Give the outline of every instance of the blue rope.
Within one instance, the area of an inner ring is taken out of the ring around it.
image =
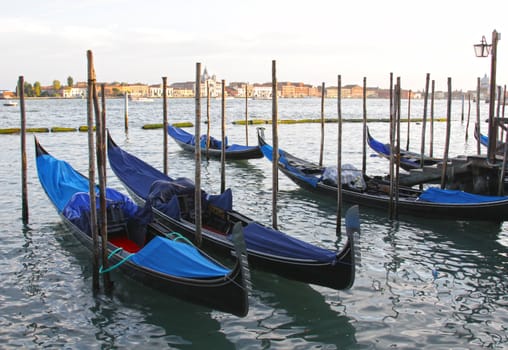
[[[104,270],[102,264],[99,269],[99,273],[101,274],[109,272],[117,268],[127,261],[128,260],[135,254],[131,253],[116,264],[105,269]],[[112,256],[121,251],[123,251],[123,248],[119,247],[111,252],[108,256],[107,258],[108,262]]]
[[[193,246],[193,243],[191,241],[181,234],[177,232],[173,231],[172,232],[166,233],[165,234],[166,237],[170,239],[173,239],[174,241],[183,240],[192,246]],[[176,238],[173,238],[173,236],[176,236]]]

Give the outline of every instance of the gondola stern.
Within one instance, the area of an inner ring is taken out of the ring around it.
[[[35,135],[34,137],[34,141],[35,147],[36,157],[38,157],[42,155],[48,155],[49,153],[43,148],[38,139]]]
[[[346,289],[351,288],[354,282],[357,267],[361,266],[360,236],[361,231],[360,227],[359,208],[358,204],[350,207],[346,213],[345,221],[346,225],[346,232],[348,239],[350,252],[351,268],[351,280],[349,285]]]
[[[236,222],[232,229],[232,241],[234,245],[234,250],[231,254],[235,255],[237,260],[240,265],[240,272],[242,276],[242,282],[241,286],[245,292],[245,302],[246,306],[244,312],[237,316],[243,317],[247,315],[249,307],[248,302],[248,296],[252,290],[252,286],[250,270],[247,256],[247,252],[245,240],[242,225],[240,222]]]

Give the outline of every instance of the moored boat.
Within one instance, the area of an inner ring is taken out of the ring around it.
[[[417,169],[422,167],[422,159],[421,154],[414,152],[404,150],[400,150],[400,167],[405,170]],[[391,152],[390,149],[390,144],[385,144],[375,139],[370,133],[369,129],[367,127],[367,141],[370,148],[376,152],[379,156],[383,158],[390,159]],[[424,155],[423,160],[423,166],[432,166],[437,164],[441,162],[440,159]]]
[[[257,267],[293,280],[319,285],[339,290],[349,288],[353,285],[355,277],[355,255],[357,239],[355,232],[360,229],[350,225],[345,243],[339,251],[329,250],[303,241],[271,228],[265,226],[234,210],[232,206],[232,193],[230,189],[221,194],[211,195],[202,190],[202,218],[203,228],[202,232],[203,248],[228,256],[233,248],[231,240],[231,227],[238,223],[242,224],[250,266]],[[121,149],[108,134],[108,157],[111,168],[138,204],[148,203],[153,209],[154,215],[166,225],[183,234],[190,239],[194,239],[196,229],[194,219],[194,185],[191,180],[184,178],[173,178],[169,177],[138,158]],[[356,216],[353,209],[350,216]]]
[[[438,219],[467,220],[503,221],[508,220],[508,197],[502,196],[488,196],[472,194],[457,190],[442,190],[438,188],[431,187],[423,191],[409,187],[399,186],[397,209],[399,214]],[[295,183],[306,190],[337,199],[337,166],[326,167],[297,157],[279,148],[279,156],[278,169]],[[343,201],[362,206],[383,209],[387,213],[391,202],[389,193],[390,183],[381,177],[362,176],[362,172],[350,167],[343,172],[341,181]],[[262,132],[258,130],[258,142],[266,158],[271,161],[273,149],[264,139]]]
[[[249,159],[262,158],[263,155],[258,146],[250,146],[234,144],[228,144],[227,139],[226,140],[225,155],[227,160],[236,160]],[[192,152],[195,152],[196,143],[195,142],[195,136],[182,129],[169,124],[168,129],[169,136],[184,150]],[[208,153],[209,157],[220,158],[222,153],[222,141],[210,136],[208,151],[206,146],[207,140],[207,135],[202,135],[200,138],[201,152],[204,156]]]
[[[248,294],[250,282],[250,276],[245,252],[241,250],[242,242],[241,231],[238,226],[234,230],[237,241],[234,268],[229,268],[217,262],[191,244],[180,235],[168,229],[163,225],[154,220],[150,211],[139,207],[128,197],[113,189],[107,187],[106,192],[108,219],[108,242],[107,247],[111,266],[101,271],[106,272],[117,268],[130,277],[146,285],[160,290],[182,300],[239,316],[245,316],[248,311]],[[41,185],[64,222],[72,231],[75,237],[87,248],[92,249],[93,245],[90,226],[90,201],[88,191],[89,182],[87,178],[72,168],[69,164],[50,155],[36,140],[36,159],[38,175]]]

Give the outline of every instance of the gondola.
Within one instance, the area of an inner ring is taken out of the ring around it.
[[[464,220],[480,220],[501,222],[508,219],[508,197],[487,196],[472,194],[456,190],[443,190],[434,187],[430,187],[423,191],[409,187],[399,186],[397,209],[399,214],[428,218],[439,219]],[[337,198],[337,167],[326,167],[298,158],[279,148],[279,156],[278,169],[300,187],[321,195]],[[388,212],[390,203],[389,182],[379,176],[363,176],[361,171],[349,166],[343,166],[341,173],[342,198],[346,202],[362,206],[383,209]],[[264,139],[262,131],[258,129],[258,142],[266,158],[272,161],[273,148]]]
[[[475,125],[474,134],[476,140],[479,140],[481,145],[488,148],[489,144],[489,137],[483,134],[481,134],[479,130],[477,125]],[[505,142],[498,140],[496,144],[496,155],[502,156],[504,155],[505,147]]]
[[[228,144],[226,137],[226,145],[225,150],[226,160],[243,160],[260,158],[264,157],[258,146],[249,146],[234,144]],[[185,151],[195,152],[195,136],[180,128],[170,125],[169,124],[168,129],[169,136]],[[220,159],[222,152],[222,141],[210,136],[210,140],[208,150],[208,155],[211,157]],[[207,154],[206,144],[207,136],[203,134],[200,138],[201,146],[201,151],[203,155]]]
[[[357,212],[351,210],[346,242],[340,251],[333,251],[310,244],[263,225],[232,209],[232,192],[228,188],[223,194],[211,195],[202,190],[202,241],[204,249],[228,256],[233,248],[230,232],[234,224],[241,223],[244,233],[249,265],[297,281],[324,286],[338,290],[350,288],[354,284],[355,274],[355,242],[354,233],[360,229],[351,224]],[[108,157],[111,168],[137,203],[150,205],[155,215],[161,222],[191,239],[195,237],[194,202],[194,183],[186,178],[170,178],[140,159],[121,149],[108,134]]]
[[[400,150],[400,167],[405,170],[408,171],[412,169],[416,169],[421,168],[421,163],[422,159],[421,154],[404,150]],[[367,129],[367,142],[370,148],[376,152],[379,156],[390,160],[390,155],[391,153],[389,144],[384,144],[372,137],[368,128]],[[432,166],[437,164],[441,162],[440,159],[424,155],[423,159],[424,163],[424,166]]]
[[[239,232],[234,268],[229,268],[219,263],[195,247],[178,234],[168,229],[156,221],[150,211],[137,206],[130,198],[111,188],[106,188],[108,241],[109,267],[101,270],[107,272],[117,268],[130,277],[144,284],[162,291],[176,298],[220,311],[243,317],[248,313],[248,292],[250,284],[250,275],[245,251],[240,250],[243,242],[241,231],[238,226],[234,232]],[[87,178],[72,168],[69,164],[50,155],[39,143],[36,138],[36,158],[38,177],[44,190],[66,225],[72,230],[73,234],[83,245],[92,250],[93,246],[90,225],[90,216],[89,183]]]

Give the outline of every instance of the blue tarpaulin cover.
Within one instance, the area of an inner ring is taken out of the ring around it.
[[[157,236],[150,241],[145,247],[132,256],[131,261],[141,266],[146,267],[159,272],[179,277],[198,278],[219,277],[227,274],[231,271],[216,264],[199,253],[195,247],[185,243],[172,240]]]
[[[73,169],[67,162],[59,160],[50,155],[44,154],[36,157],[36,162],[40,181],[48,196],[57,208],[59,212],[62,212],[65,206],[76,192],[88,192],[89,188],[89,183],[87,178]]]
[[[195,136],[191,134],[180,128],[169,125],[168,128],[168,132],[170,136],[179,141],[191,145],[195,145]],[[250,146],[234,144],[228,145],[228,139],[226,136],[225,140],[226,148],[226,153],[233,152],[245,151],[257,148],[257,146]],[[222,149],[222,141],[210,136],[210,149]],[[202,149],[206,149],[206,135],[201,135],[200,140],[200,144]]]
[[[88,179],[73,169],[67,162],[57,159],[50,155],[44,154],[37,156],[36,160],[39,179],[48,196],[60,212],[79,227],[83,226],[86,232],[89,225],[89,216],[90,206],[88,190]],[[130,258],[136,264],[167,274],[181,277],[194,278],[211,278],[225,275],[231,271],[217,264],[200,254],[196,248],[186,243],[173,241],[163,237],[156,236],[145,246]],[[107,207],[112,205],[120,206],[126,216],[137,217],[141,210],[127,197],[114,189],[106,188]]]
[[[264,226],[256,222],[252,222],[244,228],[244,234],[247,248],[274,255],[302,259],[321,261],[333,261],[336,257],[336,253],[332,251],[314,246],[292,237],[283,233]],[[124,151],[119,147],[108,147],[108,153],[111,167],[119,178],[130,187],[137,188],[138,193],[141,197],[146,199],[149,193],[149,184],[158,179],[164,178],[167,181],[173,181],[172,179],[152,167],[138,158]],[[222,195],[207,195],[207,201],[226,210],[232,210],[232,204],[231,191],[227,190]]]
[[[335,253],[326,249],[318,247],[295,238],[255,222],[252,222],[243,228],[246,245],[250,249],[278,256],[282,255],[296,259],[309,259],[324,262],[330,262],[336,259]]]
[[[318,176],[310,174],[306,174],[297,167],[291,165],[287,158],[285,156],[285,152],[279,148],[279,162],[284,165],[285,168],[299,178],[304,181],[308,183],[314,187],[316,187],[322,176]],[[265,143],[261,148],[261,150],[264,155],[268,160],[273,161],[272,159],[273,147]]]
[[[474,194],[469,193],[458,190],[445,190],[433,187],[427,189],[419,196],[419,200],[436,203],[463,204],[468,203],[472,204],[477,203],[491,202],[507,200],[508,197],[504,196],[490,196]]]

